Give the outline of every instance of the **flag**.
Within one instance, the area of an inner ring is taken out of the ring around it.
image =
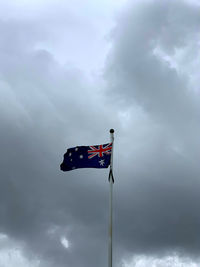
[[[88,146],[79,146],[67,149],[67,151],[64,155],[64,157],[63,161],[60,166],[61,171],[68,171],[80,168],[107,168],[110,164],[111,155],[112,149],[112,142],[107,144]]]

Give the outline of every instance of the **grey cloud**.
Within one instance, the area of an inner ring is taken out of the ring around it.
[[[13,23],[10,28],[10,22],[1,24],[4,40],[1,44],[0,58],[4,59],[0,63],[1,81],[1,112],[0,117],[1,121],[0,144],[2,152],[1,156],[0,203],[1,232],[5,233],[12,238],[25,243],[24,250],[27,257],[33,255],[42,261],[41,266],[51,265],[64,266],[74,265],[79,266],[100,266],[105,259],[101,256],[107,251],[106,243],[106,226],[101,227],[107,222],[106,209],[106,200],[107,170],[99,173],[85,170],[64,174],[60,172],[59,167],[64,153],[67,147],[82,144],[92,144],[105,142],[109,137],[108,132],[110,125],[110,121],[107,117],[107,108],[103,108],[96,94],[92,84],[88,82],[79,69],[61,67],[48,51],[35,49],[43,32],[35,25],[38,35],[32,37],[32,31],[27,31],[28,27],[21,24],[20,28]],[[66,235],[72,245],[69,251],[61,245],[60,238]],[[60,230],[53,233],[49,233],[55,226]],[[33,41],[26,42],[29,38]]]
[[[199,85],[190,83],[190,69],[186,72],[180,72],[173,68],[162,58],[156,55],[154,50],[158,47],[172,59],[177,50],[186,50],[199,42],[198,34],[199,24],[199,7],[186,1],[139,1],[129,5],[118,19],[118,23],[113,31],[111,36],[112,44],[112,50],[107,60],[108,64],[105,76],[108,81],[109,93],[118,103],[122,103],[124,109],[133,106],[140,106],[146,114],[151,126],[145,130],[144,136],[140,138],[139,145],[134,143],[134,136],[133,131],[140,133],[140,129],[134,127],[134,123],[128,130],[132,132],[125,142],[129,157],[125,174],[121,170],[119,177],[126,176],[126,180],[119,181],[121,188],[117,188],[119,197],[116,205],[119,209],[116,218],[116,228],[121,230],[118,234],[118,242],[123,250],[138,254],[158,254],[173,251],[177,251],[192,255],[198,255],[199,243],[199,237],[198,225],[200,221],[197,204],[199,200],[199,165],[198,160],[200,152],[199,145],[199,136],[200,132],[199,121],[200,110],[199,105],[199,94],[192,89]],[[187,56],[187,63],[194,61],[194,54],[199,52],[196,50]],[[139,126],[146,122],[142,120]],[[199,75],[197,70],[195,75]]]
[[[1,153],[0,204],[0,231],[17,241],[24,242],[24,254],[28,257],[37,256],[41,261],[41,266],[92,266],[107,265],[107,244],[108,194],[107,171],[87,170],[78,170],[64,174],[60,172],[59,165],[66,147],[101,143],[108,140],[108,130],[112,127],[116,129],[116,135],[114,165],[116,182],[114,188],[114,262],[119,265],[123,256],[143,253],[159,255],[174,250],[180,251],[192,257],[196,257],[199,246],[199,218],[197,204],[199,200],[199,165],[197,159],[199,155],[199,116],[198,95],[193,90],[189,90],[188,79],[189,74],[179,73],[160,58],[152,52],[156,46],[172,57],[176,48],[184,49],[196,42],[196,30],[198,26],[198,8],[183,1],[161,2],[148,1],[131,6],[118,21],[113,34],[112,46],[107,62],[106,81],[111,90],[104,90],[104,83],[90,83],[80,69],[59,65],[54,54],[45,49],[39,49],[41,42],[46,43],[52,30],[38,21],[5,21],[0,23],[1,31],[0,60],[0,118],[1,122],[0,141]],[[61,236],[66,236],[70,243],[69,249],[65,249],[60,242]],[[128,114],[127,123],[121,120]]]
[[[112,53],[113,60],[109,64],[108,76],[114,76],[110,79],[111,87],[115,88],[115,94],[118,93],[126,98],[129,103],[130,97],[144,107],[148,112],[153,113],[156,118],[165,123],[183,126],[185,120],[198,119],[199,111],[199,106],[197,101],[195,101],[195,97],[188,89],[187,83],[189,78],[180,74],[174,69],[172,69],[162,60],[156,57],[153,50],[158,46],[167,53],[170,49],[174,54],[176,49],[184,49],[190,44],[191,40],[198,42],[197,36],[199,23],[198,8],[186,3],[178,1],[164,1],[158,3],[154,1],[146,1],[136,4],[124,16],[120,21],[119,25],[115,30],[113,34],[114,43],[115,43]],[[168,43],[167,38],[170,40]]]

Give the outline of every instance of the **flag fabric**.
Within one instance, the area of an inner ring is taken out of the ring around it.
[[[112,148],[112,142],[107,144],[88,146],[79,146],[67,149],[67,151],[64,155],[64,157],[63,161],[60,166],[61,171],[68,171],[80,168],[107,168],[110,164]]]

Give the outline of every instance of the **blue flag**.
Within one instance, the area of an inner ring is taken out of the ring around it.
[[[111,155],[112,149],[112,143],[107,144],[90,146],[79,146],[67,149],[67,151],[64,155],[64,157],[63,161],[60,166],[61,171],[69,171],[74,169],[83,168],[107,168],[110,164]]]

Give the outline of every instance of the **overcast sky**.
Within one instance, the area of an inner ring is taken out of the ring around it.
[[[198,1],[190,0],[94,0],[80,0],[68,1],[56,0],[6,1],[0,0],[0,149],[0,267],[73,267],[98,267],[107,266],[108,238],[108,203],[109,189],[107,169],[82,169],[64,173],[60,171],[59,166],[68,147],[107,143],[109,139],[109,128],[115,128],[114,173],[115,179],[114,190],[113,253],[114,267],[196,267],[200,265],[200,163],[200,33],[200,5]]]

